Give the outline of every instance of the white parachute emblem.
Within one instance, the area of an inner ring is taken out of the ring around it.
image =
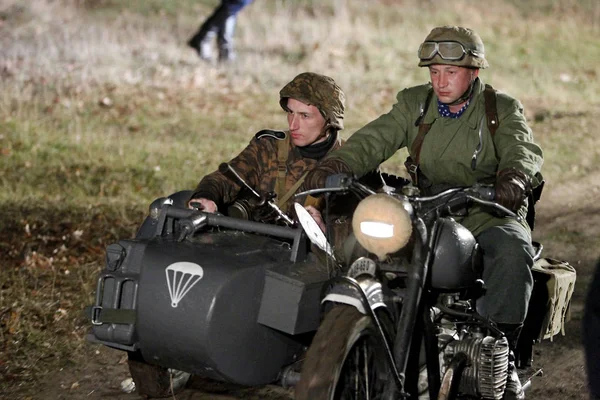
[[[201,280],[203,276],[203,268],[196,264],[189,262],[179,262],[169,265],[165,270],[168,288],[171,301],[171,305],[174,309],[178,304],[197,282]]]

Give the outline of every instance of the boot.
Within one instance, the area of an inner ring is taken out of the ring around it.
[[[516,367],[514,354],[518,341],[519,335],[523,325],[521,324],[498,324],[498,328],[503,331],[508,341],[510,351],[509,355],[508,374],[503,400],[524,400],[525,396],[524,391],[518,376]]]
[[[504,393],[503,400],[525,400],[525,394],[523,390],[522,385],[518,376],[517,371],[515,364],[515,359],[513,351],[510,351],[509,358],[508,372],[507,381]]]
[[[213,59],[212,48],[214,40],[217,35],[221,36],[220,30],[222,30],[228,15],[228,11],[225,4],[221,4],[213,13],[212,15],[208,17],[200,27],[197,32],[197,33],[186,43],[196,51],[201,59],[209,62]]]
[[[212,51],[212,45],[217,32],[210,30],[197,34],[189,40],[187,44],[194,49],[202,60],[210,62],[213,58]]]

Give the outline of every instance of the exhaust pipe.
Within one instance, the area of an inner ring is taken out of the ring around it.
[[[540,368],[522,385],[522,388],[524,392],[528,391],[531,387],[532,383],[532,379],[536,376],[543,376],[543,370],[544,369]]]

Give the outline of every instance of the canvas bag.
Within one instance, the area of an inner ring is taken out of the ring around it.
[[[566,321],[570,320],[570,302],[574,291],[576,279],[576,270],[567,262],[549,258],[540,258],[533,264],[532,273],[545,275],[549,278],[546,284],[548,295],[547,311],[542,324],[539,340],[546,339],[551,339],[558,333],[565,335],[564,325]]]

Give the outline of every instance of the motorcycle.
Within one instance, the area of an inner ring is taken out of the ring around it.
[[[475,302],[485,293],[485,284],[481,279],[482,253],[472,233],[451,217],[475,204],[507,218],[519,218],[513,212],[494,202],[493,187],[480,185],[464,188],[449,188],[435,195],[420,197],[418,189],[408,185],[400,191],[385,185],[381,194],[341,174],[332,187],[305,192],[301,195],[352,191],[363,198],[353,215],[352,227],[363,254],[354,253],[351,265],[328,282],[322,301],[324,317],[311,343],[302,366],[301,378],[296,387],[296,399],[503,399],[509,371],[509,344],[503,332],[493,322],[477,314]],[[522,368],[531,366],[532,345],[548,335],[548,315],[557,313],[548,300],[547,277],[543,272],[534,270],[535,285],[525,325],[515,355],[517,365]],[[326,239],[298,209],[300,220],[314,242],[331,255],[331,263],[337,263]],[[567,309],[575,278],[575,271],[570,266],[568,280],[570,287],[560,305]],[[542,245],[536,243],[535,263],[541,260]],[[540,368],[522,385],[527,391],[533,377],[542,373]]]
[[[315,191],[338,193],[359,192],[362,197],[353,218],[353,226],[360,218],[359,209],[374,209],[389,220],[383,222],[384,242],[395,243],[394,247],[382,248],[366,242],[358,247],[365,253],[343,259],[300,205],[296,205],[298,223],[275,206],[272,196],[258,193],[231,208],[231,215],[214,214],[186,208],[191,192],[180,192],[155,200],[134,238],[107,246],[105,266],[98,277],[94,304],[87,309],[92,328],[87,340],[126,352],[129,369],[138,394],[148,397],[168,397],[184,388],[191,375],[242,385],[257,386],[274,383],[286,387],[296,386],[298,399],[397,398],[422,391],[426,380],[430,394],[475,394],[483,398],[500,398],[506,378],[508,347],[500,332],[474,312],[472,302],[477,296],[477,246],[471,234],[443,213],[470,200],[495,207],[482,188],[455,189],[430,198],[397,193],[383,182],[380,194],[359,181],[349,180],[338,186]],[[394,211],[373,208],[370,199],[381,195],[403,210],[396,221]],[[392,223],[413,229],[405,233],[399,248],[396,235],[389,234]],[[368,220],[353,230],[369,232]],[[433,293],[440,293],[440,302],[432,306]],[[537,340],[539,327],[535,324],[531,337]],[[399,260],[413,253],[412,262]],[[353,363],[362,363],[364,369],[358,370]],[[326,385],[313,385],[325,379]]]

